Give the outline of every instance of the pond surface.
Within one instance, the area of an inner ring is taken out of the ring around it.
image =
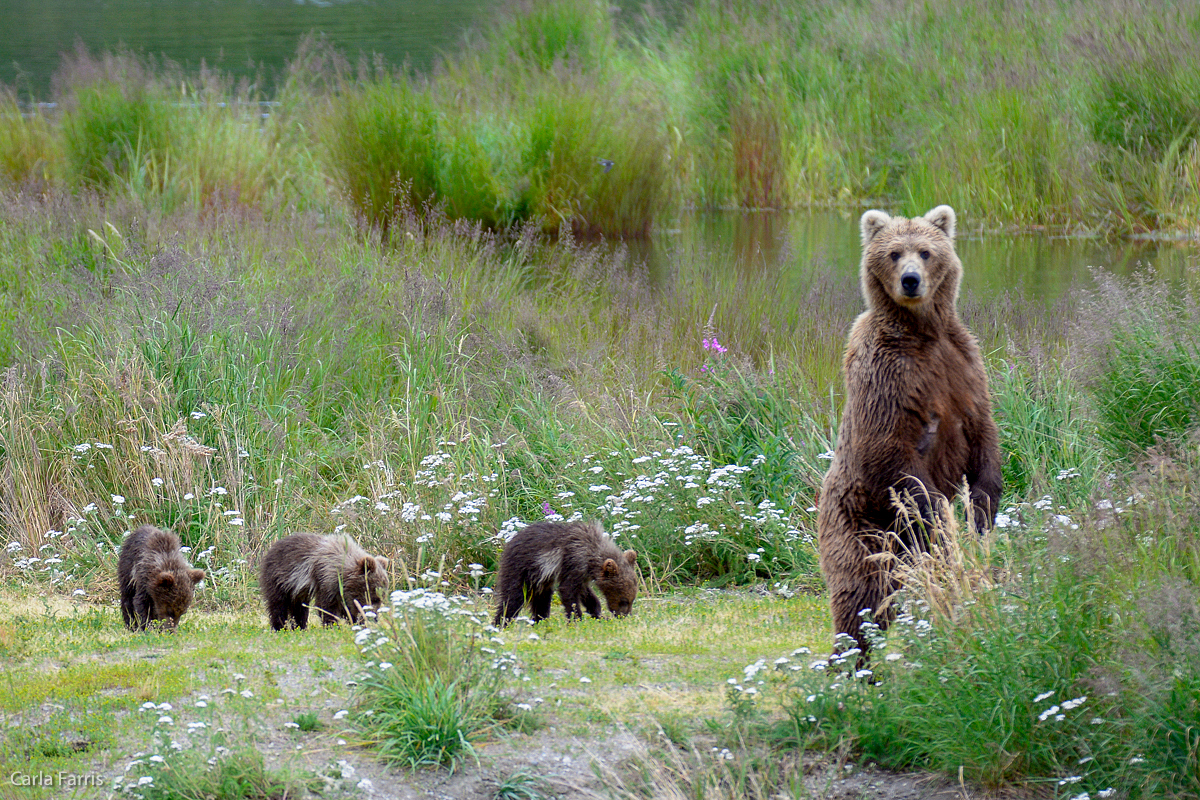
[[[858,213],[812,211],[790,213],[695,213],[682,216],[675,227],[665,228],[650,246],[634,253],[634,258],[645,260],[651,275],[667,269],[686,251],[731,270],[778,271],[780,287],[789,286],[789,275],[799,286],[809,281],[815,269],[857,284],[861,251]],[[1040,234],[973,234],[962,229],[962,218],[955,246],[965,269],[961,293],[983,299],[1012,291],[1043,302],[1052,302],[1074,286],[1090,286],[1096,268],[1122,276],[1143,272],[1179,283],[1200,265],[1200,242],[1193,240],[1110,240]]]
[[[64,52],[73,51],[79,41],[94,54],[126,47],[138,54],[170,59],[195,72],[202,62],[227,74],[253,79],[261,73],[268,94],[288,61],[295,56],[300,38],[311,32],[324,33],[333,45],[354,61],[361,54],[381,54],[390,64],[399,65],[408,60],[415,70],[428,71],[439,54],[459,50],[463,31],[477,21],[486,21],[496,4],[480,0],[0,0],[0,82],[17,88],[25,99],[45,100],[50,98],[51,78]]]

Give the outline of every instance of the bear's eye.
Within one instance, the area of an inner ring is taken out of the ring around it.
[[[922,250],[918,253],[923,260],[928,260],[930,256],[930,251],[926,250]]]
[[[893,262],[897,262],[901,255],[899,251],[893,251],[890,253],[890,257]]]

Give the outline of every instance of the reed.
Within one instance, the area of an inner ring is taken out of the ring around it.
[[[123,54],[71,54],[54,82],[62,113],[6,114],[0,148],[9,181],[84,186],[105,193],[140,194],[175,209],[186,204],[271,210],[282,204],[356,212],[370,225],[388,228],[398,215],[429,208],[500,231],[531,222],[554,234],[565,225],[578,235],[641,238],[680,206],[762,208],[875,203],[913,214],[945,201],[989,227],[1012,225],[1130,233],[1152,230],[1190,231],[1200,209],[1200,107],[1194,102],[1200,74],[1184,55],[1198,46],[1186,9],[1123,5],[1121,25],[1080,3],[1033,10],[936,2],[914,17],[839,3],[800,8],[784,4],[700,2],[667,22],[648,11],[636,16],[590,3],[537,0],[505,10],[487,36],[475,36],[430,76],[416,77],[400,66],[366,61],[356,69],[317,39],[303,42],[267,120],[256,117],[260,96],[211,72],[184,76],[175,65]]]

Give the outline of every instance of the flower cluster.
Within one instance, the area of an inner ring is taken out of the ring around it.
[[[245,675],[233,673],[233,685],[224,688],[215,699],[206,694],[198,694],[194,700],[156,703],[148,700],[140,707],[155,740],[154,752],[136,752],[113,783],[115,793],[135,798],[173,796],[178,792],[178,775],[193,775],[196,764],[218,769],[223,761],[238,756],[227,745],[231,728],[223,721],[221,703],[255,698],[255,694],[245,687]],[[240,710],[235,715],[240,718],[245,714]]]
[[[374,488],[371,496],[357,494],[334,504],[329,512],[332,516],[346,520],[334,529],[341,532],[348,523],[361,520],[376,528],[378,523],[393,518],[403,525],[404,534],[418,545],[429,544],[440,532],[471,529],[478,524],[491,499],[500,493],[495,485],[499,478],[498,473],[459,473],[451,450],[459,444],[454,441],[439,442],[439,450],[423,457],[410,485],[396,479],[394,470],[383,459],[363,463],[363,470],[371,475]],[[451,492],[446,502],[429,504],[429,497],[439,492]]]
[[[702,346],[704,350],[715,356],[721,356],[728,352],[728,348],[724,346],[720,343],[715,335],[707,336],[702,339]],[[701,366],[700,371],[703,373],[711,373],[716,369],[713,365],[706,363]]]
[[[488,610],[480,606],[475,598],[462,595],[450,595],[433,588],[416,588],[411,590],[397,590],[390,593],[389,604],[367,613],[366,625],[355,626],[355,642],[367,661],[365,665],[368,671],[383,672],[393,668],[396,658],[403,655],[403,650],[422,637],[413,635],[414,630],[452,629],[461,631],[468,656],[483,654],[492,672],[523,676],[514,652],[503,649],[505,642],[487,620]],[[439,573],[428,571],[424,576],[429,583],[448,584]]]

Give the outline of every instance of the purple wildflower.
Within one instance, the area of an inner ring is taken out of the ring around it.
[[[549,516],[554,513],[548,501],[544,501],[542,508],[545,516]]]
[[[710,338],[706,337],[702,339],[702,347],[707,350],[715,351],[718,355],[727,352],[727,348],[720,344],[717,338],[714,336]]]

